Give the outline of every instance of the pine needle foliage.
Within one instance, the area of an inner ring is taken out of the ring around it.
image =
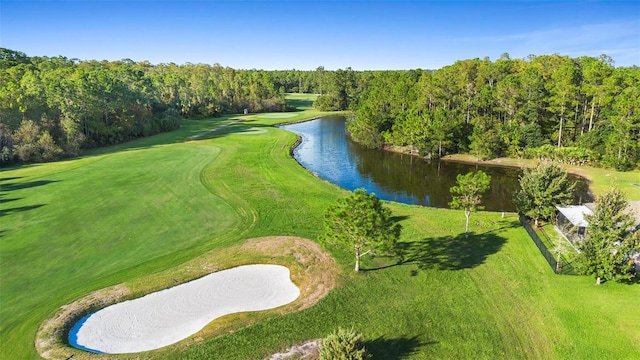
[[[392,214],[390,209],[384,206],[380,199],[373,194],[367,194],[366,189],[357,189],[350,195],[338,200],[336,204],[328,208],[325,213],[324,220],[327,242],[335,243],[350,247],[354,250],[356,259],[355,271],[359,271],[361,257],[365,255],[392,251],[400,235],[401,225],[395,223],[392,219]]]
[[[336,331],[335,331],[321,341],[319,352],[319,360],[364,360],[370,358],[362,342],[362,335],[353,329],[346,329],[340,328]]]
[[[587,230],[587,237],[578,245],[581,251],[578,261],[578,268],[583,274],[596,276],[596,283],[600,284],[601,280],[613,280],[618,281],[631,279],[633,275],[634,263],[630,255],[640,250],[640,231],[632,232],[634,224],[634,219],[625,209],[628,203],[623,193],[617,188],[613,188],[608,192],[596,199],[594,213],[585,217],[589,224]]]

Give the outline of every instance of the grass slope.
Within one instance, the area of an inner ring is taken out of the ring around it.
[[[294,235],[317,240],[321,235],[323,210],[346,193],[308,173],[288,156],[296,136],[270,126],[274,123],[321,115],[310,109],[288,118],[254,115],[185,122],[180,130],[89,153],[85,157],[62,162],[3,169],[0,175],[0,227],[0,359],[39,358],[32,343],[38,326],[61,306],[95,290],[118,283],[142,281],[203,254],[225,250],[247,238],[272,235]],[[366,259],[363,267],[378,270],[352,273],[352,254],[330,248],[344,272],[339,286],[312,308],[284,316],[270,316],[227,335],[203,340],[186,349],[179,346],[144,354],[148,358],[202,359],[207,358],[243,359],[259,358],[307,339],[321,337],[339,326],[354,327],[363,333],[369,349],[380,359],[423,358],[572,358],[614,359],[635,358],[640,353],[639,308],[640,286],[609,283],[596,287],[592,278],[554,275],[513,214],[480,213],[472,215],[473,237],[463,238],[464,218],[462,212],[390,204],[405,228],[402,240],[406,260],[400,265],[393,259]],[[184,142],[185,137],[239,118],[244,120],[193,141]],[[83,355],[70,347],[69,354]]]

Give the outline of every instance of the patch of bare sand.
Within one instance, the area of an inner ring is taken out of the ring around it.
[[[281,353],[277,353],[272,355],[267,359],[271,360],[285,360],[289,359],[304,360],[314,360],[319,358],[319,352],[320,340],[310,340],[301,344],[292,346],[292,347]]]
[[[69,339],[72,346],[110,354],[129,354],[156,350],[179,342],[197,333],[215,319],[232,314],[270,310],[291,303],[299,297],[299,288],[290,280],[290,270],[285,266],[269,264],[254,264],[240,266],[212,273],[197,279],[132,300],[117,303],[92,314],[72,329]]]
[[[67,359],[72,355],[74,360],[93,359],[108,359],[113,357],[104,354],[98,355],[79,350],[68,345],[67,335],[71,327],[84,316],[112,304],[148,293],[160,290],[158,283],[167,283],[166,287],[198,278],[212,272],[241,265],[248,264],[247,259],[256,259],[252,262],[280,264],[288,267],[291,271],[291,279],[300,289],[300,296],[295,302],[270,312],[281,314],[292,313],[312,306],[336,286],[339,272],[334,259],[316,243],[304,238],[285,236],[273,236],[250,239],[241,244],[224,249],[213,251],[180,266],[162,273],[149,276],[150,279],[137,280],[135,295],[130,289],[130,284],[121,284],[96,291],[72,303],[62,306],[54,316],[43,323],[37,333],[35,344],[39,354],[45,359]],[[215,321],[199,333],[188,339],[168,348],[178,350],[183,347],[199,343],[205,339],[230,333],[241,327],[250,325],[266,315],[258,313],[252,314],[238,314]],[[117,359],[139,359],[152,357],[145,355],[138,354],[128,356],[119,355]]]

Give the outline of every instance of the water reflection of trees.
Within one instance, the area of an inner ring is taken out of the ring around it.
[[[487,211],[514,211],[515,207],[512,200],[512,196],[519,188],[519,178],[522,173],[521,169],[515,168],[488,166],[477,166],[469,164],[440,161],[429,161],[404,154],[367,149],[358,145],[352,141],[348,141],[347,146],[350,154],[354,154],[358,158],[357,169],[362,177],[369,178],[384,190],[394,194],[398,201],[405,200],[410,203],[419,204],[424,206],[447,207],[451,199],[449,189],[455,182],[457,174],[464,174],[479,168],[492,177],[490,189],[485,193],[483,200]],[[575,196],[575,201],[589,201],[586,184],[582,180]]]
[[[361,176],[370,178],[380,187],[387,191],[395,194],[399,198],[406,198],[411,202],[426,206],[446,207],[451,198],[449,193],[450,181],[450,169],[438,166],[439,162],[428,162],[412,156],[382,151],[365,149],[350,141],[346,143],[350,152],[358,156],[357,169]]]
[[[495,166],[477,166],[472,164],[438,161],[429,161],[412,156],[361,147],[348,138],[344,129],[344,117],[328,117],[295,126],[303,128],[305,133],[313,134],[314,138],[313,151],[305,152],[307,157],[312,156],[312,171],[322,178],[328,179],[341,187],[350,188],[365,187],[382,199],[425,206],[446,207],[451,200],[450,189],[455,183],[457,174],[464,174],[477,168],[482,170],[492,177],[490,189],[484,194],[484,203],[488,211],[514,211],[515,207],[512,201],[513,194],[520,189],[519,178],[522,173],[521,169]],[[582,178],[574,177],[580,179],[575,196],[575,203],[590,201],[587,184]]]

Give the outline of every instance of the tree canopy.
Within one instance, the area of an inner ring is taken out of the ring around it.
[[[363,343],[362,335],[353,329],[346,329],[341,328],[331,333],[325,338],[321,340],[319,350],[319,360],[362,360],[369,359],[370,357]]]
[[[578,267],[581,272],[587,275],[592,275],[596,277],[596,283],[600,284],[601,280],[626,280],[633,277],[634,263],[630,255],[636,252],[640,252],[640,231],[633,232],[635,224],[634,219],[629,212],[624,211],[629,206],[624,195],[618,188],[614,188],[596,199],[594,213],[585,217],[588,222],[586,238],[579,244],[580,254],[578,258]]]
[[[208,117],[228,113],[241,113],[245,108],[252,112],[287,110],[283,95],[288,92],[320,93],[314,106],[321,110],[348,110],[354,113],[347,128],[355,140],[371,148],[386,146],[404,147],[433,159],[452,153],[469,152],[481,158],[504,156],[552,160],[565,163],[612,166],[620,170],[638,168],[640,162],[640,67],[616,67],[609,56],[572,58],[555,54],[512,59],[506,54],[493,62],[489,58],[461,60],[437,70],[356,71],[351,68],[328,70],[321,66],[314,70],[239,70],[215,64],[153,64],[125,59],[118,61],[81,61],[64,57],[31,57],[19,51],[0,48],[0,148],[0,163],[40,161],[74,155],[82,148],[108,145],[177,128],[180,118]],[[36,136],[13,138],[25,121],[33,121],[23,131]]]
[[[147,62],[119,61],[80,61],[63,57],[31,57],[19,52],[0,48],[0,159],[1,163],[51,161],[63,156],[76,156],[80,149],[109,145],[178,128],[181,118],[209,117],[227,113],[242,113],[245,108],[251,112],[286,111],[283,83],[290,84],[281,73],[255,70],[238,70],[218,65],[193,64],[177,65],[173,63],[154,65]],[[299,86],[313,73],[293,72]],[[312,90],[309,80],[305,81],[308,90]]]
[[[455,186],[451,187],[450,191],[453,196],[453,199],[450,205],[452,209],[464,209],[466,221],[465,230],[465,236],[468,236],[470,216],[473,211],[481,210],[483,207],[481,203],[482,194],[489,188],[491,177],[482,171],[478,171],[474,173],[470,172],[464,175],[460,174],[457,175],[457,182]]]
[[[577,183],[570,180],[567,173],[558,165],[550,163],[542,163],[532,169],[524,169],[524,174],[520,178],[520,182],[521,190],[514,195],[514,202],[519,212],[534,220],[537,227],[540,219],[547,220],[555,216],[557,206],[567,205],[572,199],[572,193]]]
[[[469,152],[483,159],[504,156],[521,158],[550,159],[565,163],[613,166],[621,171],[640,166],[640,67],[616,67],[609,56],[572,58],[553,54],[514,59],[504,56],[494,62],[487,58],[462,60],[434,71],[423,70],[370,72],[356,77],[356,92],[351,98],[356,99],[355,116],[348,127],[355,139],[368,147],[392,146],[409,147],[430,158],[435,158],[452,153]]]
[[[374,194],[369,194],[363,189],[357,189],[349,196],[339,199],[336,204],[328,208],[325,213],[324,222],[327,241],[345,246],[352,249],[355,253],[355,271],[359,271],[361,257],[365,255],[392,251],[400,235],[401,225],[393,222],[391,210],[385,206]]]

